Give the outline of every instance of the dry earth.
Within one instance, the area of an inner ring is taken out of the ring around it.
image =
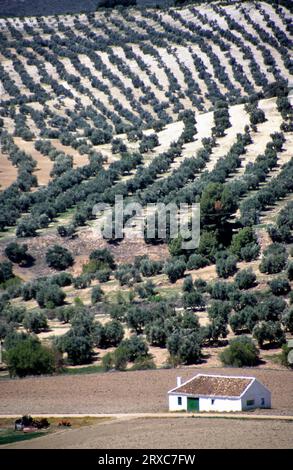
[[[254,376],[270,389],[272,394],[272,410],[259,410],[257,414],[293,415],[293,376],[292,371],[282,370],[215,368],[189,367],[184,368],[144,371],[118,372],[85,375],[14,379],[0,379],[0,414],[25,414],[50,413],[54,414],[79,413],[132,413],[161,412],[167,410],[167,391],[175,386],[177,376],[187,379],[198,373],[206,373],[230,375]]]
[[[88,427],[53,434],[25,442],[21,442],[7,446],[8,448],[55,449],[59,448],[66,449],[80,448],[93,449],[123,449],[128,448],[161,449],[179,449],[237,449],[272,448],[277,449],[292,448],[293,440],[293,422],[285,422],[277,421],[267,422],[251,420],[246,421],[240,420],[204,418],[170,418],[159,419],[155,418],[115,421],[110,421]]]

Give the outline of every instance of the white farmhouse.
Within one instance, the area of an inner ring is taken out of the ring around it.
[[[181,384],[181,378],[177,376],[177,387],[168,392],[169,402],[169,411],[208,412],[214,411],[217,412],[236,412],[258,408],[271,408],[271,392],[254,377],[213,375],[199,374],[185,382]]]

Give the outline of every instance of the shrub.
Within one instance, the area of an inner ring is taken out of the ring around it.
[[[268,296],[263,302],[260,303],[258,307],[259,313],[259,317],[263,320],[270,320],[275,321],[279,320],[282,314],[286,307],[286,303],[285,300],[279,297],[272,295]]]
[[[239,232],[233,235],[231,244],[230,251],[237,256],[239,260],[251,261],[253,259],[257,258],[260,250],[255,233],[251,227],[245,227],[241,229],[240,228]]]
[[[60,322],[69,323],[73,316],[75,315],[76,311],[75,307],[73,306],[65,306],[57,309],[56,314],[57,317]]]
[[[115,263],[114,258],[110,251],[107,249],[97,249],[93,251],[92,251],[90,255],[90,261],[95,261],[96,263],[96,270],[107,269],[107,268],[112,270],[115,269]]]
[[[93,305],[101,301],[104,293],[103,292],[102,288],[98,285],[92,288],[91,297],[91,301]]]
[[[99,346],[102,347],[106,347],[104,348],[110,347],[117,346],[122,340],[124,336],[124,329],[122,325],[119,321],[115,320],[114,320],[105,324],[105,325],[102,330],[101,334],[101,338]]]
[[[118,279],[121,286],[126,285],[131,286],[135,283],[141,281],[141,277],[139,272],[135,267],[130,264],[120,264],[118,268],[115,273],[115,278]]]
[[[255,273],[253,272],[251,268],[247,269],[245,269],[238,272],[235,277],[235,282],[239,289],[248,289],[254,286],[255,285],[256,277]]]
[[[202,293],[194,289],[190,292],[185,292],[183,296],[183,306],[186,308],[190,307],[195,309],[198,308],[203,308],[205,304],[205,302]]]
[[[3,309],[1,313],[1,316],[9,323],[22,323],[26,313],[26,311],[25,307],[18,305],[7,304]]]
[[[129,309],[127,313],[127,323],[128,327],[135,331],[138,334],[142,333],[143,329],[146,324],[150,319],[150,312],[149,310],[144,308],[143,306],[134,305],[129,308]]]
[[[104,270],[99,270],[96,272],[95,273],[95,279],[102,283],[109,281],[111,273],[111,270],[109,269],[102,269]]]
[[[212,284],[208,286],[208,292],[209,292],[212,299],[221,300],[229,300],[230,296],[235,289],[235,285],[234,284],[223,281],[217,281]]]
[[[259,351],[254,343],[249,337],[245,336],[240,337],[231,340],[229,346],[220,354],[220,358],[223,364],[227,366],[238,367],[243,367],[247,366],[249,367],[257,365],[259,358]]]
[[[39,311],[33,311],[31,312],[27,312],[25,316],[23,321],[23,325],[26,330],[30,332],[37,333],[41,332],[40,331],[48,329],[47,317],[46,316],[43,312]]]
[[[293,261],[289,262],[287,271],[288,279],[291,281],[293,281],[293,262],[291,262]]]
[[[48,265],[49,266],[55,269],[59,270],[63,270],[67,268],[72,265],[74,261],[72,255],[69,250],[63,247],[58,245],[54,245],[47,250],[46,255],[46,261]]]
[[[59,341],[57,341],[57,345],[62,351],[67,353],[69,363],[74,365],[78,365],[85,364],[90,362],[92,358],[92,338],[88,335],[82,335],[82,332],[78,333],[77,329],[72,329],[61,337]]]
[[[102,363],[103,368],[106,372],[113,369],[122,371],[125,370],[128,362],[128,358],[129,356],[127,348],[126,348],[122,345],[120,345],[114,352],[108,353],[107,354],[103,356]]]
[[[106,371],[108,371],[114,369],[114,358],[112,353],[110,351],[109,353],[105,354],[102,359],[102,368]]]
[[[148,277],[154,276],[162,271],[163,265],[161,261],[157,261],[151,260],[147,258],[145,258],[141,260],[139,267],[140,271],[143,276]]]
[[[82,274],[73,279],[73,285],[75,289],[84,289],[90,286],[91,285],[92,277],[90,274]]]
[[[19,341],[11,348],[6,353],[6,361],[10,375],[22,377],[29,375],[33,375],[50,374],[54,372],[55,368],[55,356],[53,351],[41,345],[41,343],[36,338],[28,337],[27,338]]]
[[[260,348],[262,348],[265,341],[269,341],[269,344],[275,344],[279,345],[284,344],[286,340],[284,332],[279,322],[267,321],[263,321],[255,326],[253,330],[253,336],[257,341]]]
[[[156,366],[152,358],[139,358],[135,360],[131,370],[152,370],[156,369]]]
[[[10,261],[2,261],[4,262],[0,262],[0,284],[5,282],[12,278],[13,277],[12,264]]]
[[[274,295],[279,296],[286,295],[291,291],[291,287],[289,282],[288,279],[284,278],[278,277],[269,282],[269,285],[271,290]]]
[[[210,264],[210,263],[209,259],[199,254],[192,254],[189,258],[186,266],[188,270],[196,270],[204,267]]]
[[[169,352],[171,357],[177,359],[179,363],[190,364],[196,363],[200,362],[201,356],[201,352],[200,339],[198,333],[194,332],[190,330],[175,330],[169,337],[167,341],[167,348]]]
[[[194,290],[192,278],[192,276],[190,275],[186,277],[183,282],[183,288],[182,286],[183,292],[190,292]]]
[[[286,267],[287,261],[288,256],[286,252],[286,248],[282,245],[278,243],[274,243],[268,247],[264,252],[264,256],[260,264],[259,269],[262,273],[273,274],[279,273]]]
[[[43,284],[37,289],[36,296],[36,300],[41,308],[45,307],[48,308],[53,308],[57,306],[61,306],[64,302],[66,295],[62,290],[57,284]]]
[[[292,308],[288,309],[282,317],[282,322],[288,332],[289,331],[292,335],[293,331],[293,308],[291,307]]]
[[[142,337],[135,335],[134,335],[127,339],[123,340],[120,344],[119,348],[116,349],[122,348],[120,349],[127,351],[127,355],[128,361],[133,362],[138,358],[147,356],[148,352],[148,347],[146,343],[142,338]]]
[[[19,219],[21,220],[17,223],[16,230],[16,235],[18,238],[31,237],[35,237],[37,234],[38,225],[36,221],[30,217],[26,217],[26,218]]]
[[[178,279],[183,277],[186,268],[186,264],[184,261],[180,260],[172,260],[165,264],[164,272],[167,274],[169,279],[171,283],[175,283]]]
[[[25,244],[21,245],[15,242],[10,242],[5,249],[5,253],[9,260],[15,263],[20,264],[27,261],[28,259],[28,248],[27,244]]]
[[[163,322],[159,319],[155,321],[146,325],[145,330],[146,337],[149,343],[153,346],[161,347],[165,347],[166,345],[167,336],[165,327]]]
[[[217,256],[216,263],[216,269],[218,276],[223,278],[227,278],[233,275],[234,275],[237,270],[237,260],[236,256],[229,254],[227,253],[229,252],[225,252]]]

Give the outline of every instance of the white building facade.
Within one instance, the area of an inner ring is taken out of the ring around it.
[[[211,375],[200,374],[183,383],[177,377],[177,387],[168,392],[169,404],[169,411],[208,412],[237,412],[259,408],[271,408],[271,394],[269,390],[254,377]]]

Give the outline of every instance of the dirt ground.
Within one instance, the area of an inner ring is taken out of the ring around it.
[[[258,410],[258,414],[293,415],[293,371],[282,370],[248,369],[187,367],[185,368],[142,371],[114,372],[84,375],[17,379],[0,379],[0,414],[25,414],[50,413],[54,414],[63,413],[133,413],[160,412],[167,411],[167,391],[176,386],[176,377],[181,375],[182,379],[190,378],[197,373],[207,373],[229,375],[254,376],[270,389],[272,396],[272,410]]]
[[[272,448],[277,449],[292,448],[293,440],[293,422],[283,422],[277,421],[267,422],[251,420],[247,421],[241,420],[203,418],[164,418],[162,419],[138,419],[127,421],[111,421],[96,425],[49,435],[29,441],[12,444],[8,448],[55,449],[59,448],[114,449],[136,448],[151,449],[173,449],[216,449],[229,449]]]
[[[0,189],[1,191],[9,187],[17,178],[17,167],[12,165],[11,161],[8,159],[7,155],[4,154],[0,152]]]

